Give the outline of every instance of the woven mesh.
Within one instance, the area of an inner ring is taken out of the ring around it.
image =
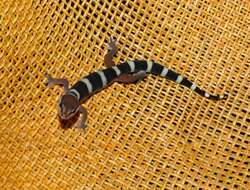
[[[4,189],[192,189],[250,189],[250,89],[250,5],[248,1],[220,1],[194,0],[143,1],[135,0],[130,1],[64,0],[36,0],[30,1],[0,0],[0,7],[0,175],[0,186]],[[217,102],[208,100],[199,96],[190,90],[160,77],[151,75],[137,84],[115,84],[93,96],[83,105],[88,109],[87,132],[74,128],[75,123],[65,130],[61,127],[57,114],[57,102],[63,89],[59,87],[46,89],[43,73],[48,73],[55,77],[67,77],[72,84],[89,72],[104,68],[103,59],[106,52],[109,36],[116,37],[120,51],[115,59],[116,64],[129,59],[152,59],[184,75],[209,92],[215,94],[230,93],[229,99]]]

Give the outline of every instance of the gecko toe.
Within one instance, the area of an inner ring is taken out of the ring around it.
[[[53,78],[50,76],[52,75],[46,74],[43,75],[47,78],[47,81],[45,83],[46,87],[49,88],[52,86],[53,86]]]
[[[110,41],[108,43],[108,49],[111,51],[117,51],[118,47],[117,49],[116,43],[116,40],[114,39],[112,38],[114,37],[110,37]]]

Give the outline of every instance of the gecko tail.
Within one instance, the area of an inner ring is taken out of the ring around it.
[[[194,90],[195,92],[202,96],[207,98],[211,100],[223,100],[227,99],[229,95],[226,93],[223,95],[212,95],[206,92],[198,87],[197,86]]]
[[[225,95],[209,95],[209,97],[207,97],[208,99],[215,100],[223,100],[227,99],[229,95],[227,94],[223,94]]]

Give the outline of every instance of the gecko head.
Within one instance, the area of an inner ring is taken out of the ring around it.
[[[62,96],[59,102],[59,117],[60,115],[61,119],[66,120],[72,117],[78,112],[80,104],[76,97],[72,95],[68,94],[66,94]]]

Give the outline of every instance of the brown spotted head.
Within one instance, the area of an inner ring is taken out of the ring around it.
[[[70,94],[66,94],[62,96],[59,102],[59,117],[60,115],[61,119],[66,120],[71,118],[78,113],[79,108],[80,104],[77,98],[74,96]]]

